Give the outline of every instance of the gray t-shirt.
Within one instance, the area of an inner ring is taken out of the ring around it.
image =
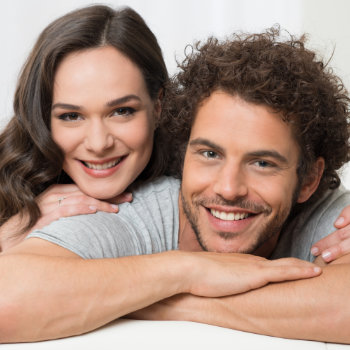
[[[134,255],[148,254],[177,249],[178,243],[179,217],[178,202],[179,188],[180,184],[178,180],[168,177],[163,177],[141,187],[133,192],[133,202],[119,205],[119,213],[98,212],[93,214],[62,218],[39,230],[32,232],[28,237],[39,237],[68,249],[85,259],[102,258],[110,258]]]
[[[178,249],[178,240],[179,220],[178,199],[180,182],[170,177],[163,177],[155,181],[142,186],[133,193],[133,203],[124,203],[119,206],[120,210],[118,214],[99,212],[95,214],[83,215],[59,219],[44,228],[33,232],[28,237],[38,237],[52,242],[70,250],[84,258],[109,258],[154,253]],[[292,256],[311,261],[314,259],[309,252],[311,245],[334,230],[333,223],[343,207],[350,203],[350,193],[341,188],[330,192],[320,201],[294,219],[283,231],[272,258]]]

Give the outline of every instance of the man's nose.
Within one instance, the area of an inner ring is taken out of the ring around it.
[[[107,125],[103,121],[99,120],[100,121],[91,122],[87,128],[85,138],[85,147],[90,151],[99,154],[112,147],[114,143],[114,138],[109,129]]]
[[[247,177],[243,170],[239,165],[235,164],[224,165],[217,174],[217,177],[213,187],[215,193],[228,200],[232,200],[246,196],[248,193]]]

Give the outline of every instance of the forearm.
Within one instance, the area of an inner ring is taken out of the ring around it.
[[[198,253],[175,251],[149,255],[110,259],[82,260],[66,249],[39,239],[31,238],[0,257],[0,342],[33,341],[75,335],[94,329],[117,318],[177,294],[189,293],[209,297],[218,297],[242,293],[253,288],[259,288],[271,281],[290,280],[313,277],[321,272],[312,264],[294,259],[277,260],[273,262],[258,257],[238,254],[226,254],[202,252]],[[42,252],[51,255],[44,257]]]
[[[125,314],[161,300],[179,292],[177,281],[181,279],[176,274],[178,270],[170,266],[180,266],[180,262],[176,258],[178,254],[171,252],[163,254],[115,259],[105,259],[88,261],[80,259],[47,257],[32,255],[9,255],[0,257],[1,292],[0,297],[0,342],[9,342],[32,341],[62,337],[78,334],[94,329],[115,319]]]
[[[212,300],[213,304],[210,307],[212,311],[208,316],[212,318],[209,323],[225,327],[262,334],[286,338],[345,343],[350,343],[350,336],[348,330],[348,326],[350,322],[350,307],[348,295],[350,284],[350,267],[343,265],[338,267],[325,267],[322,275],[313,279],[271,284],[263,288],[232,297]]]
[[[331,342],[350,343],[350,335],[348,329],[350,322],[350,306],[348,294],[350,286],[350,265],[329,266],[325,267],[321,276],[306,280],[270,284],[265,287],[234,296],[219,298],[202,298],[190,295],[175,296],[131,315],[133,318],[152,319],[185,320],[209,324],[261,334],[287,338],[313,340]]]

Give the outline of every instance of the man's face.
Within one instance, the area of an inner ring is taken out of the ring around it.
[[[183,179],[181,189],[181,206],[202,248],[209,251],[253,253],[267,256],[273,248],[282,226],[290,211],[294,201],[298,200],[298,188],[297,170],[299,151],[297,143],[293,136],[291,128],[287,123],[283,122],[280,116],[262,105],[255,105],[221,91],[215,92],[200,105],[192,128],[184,163]]]

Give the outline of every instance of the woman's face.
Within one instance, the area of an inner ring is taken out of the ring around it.
[[[65,155],[63,168],[84,193],[96,198],[111,200],[126,189],[144,169],[150,158],[152,150],[155,121],[160,112],[160,101],[153,102],[149,96],[143,76],[139,68],[135,64],[113,47],[107,46],[72,53],[66,56],[59,65],[55,75],[51,116],[51,127],[53,140],[61,147]]]

